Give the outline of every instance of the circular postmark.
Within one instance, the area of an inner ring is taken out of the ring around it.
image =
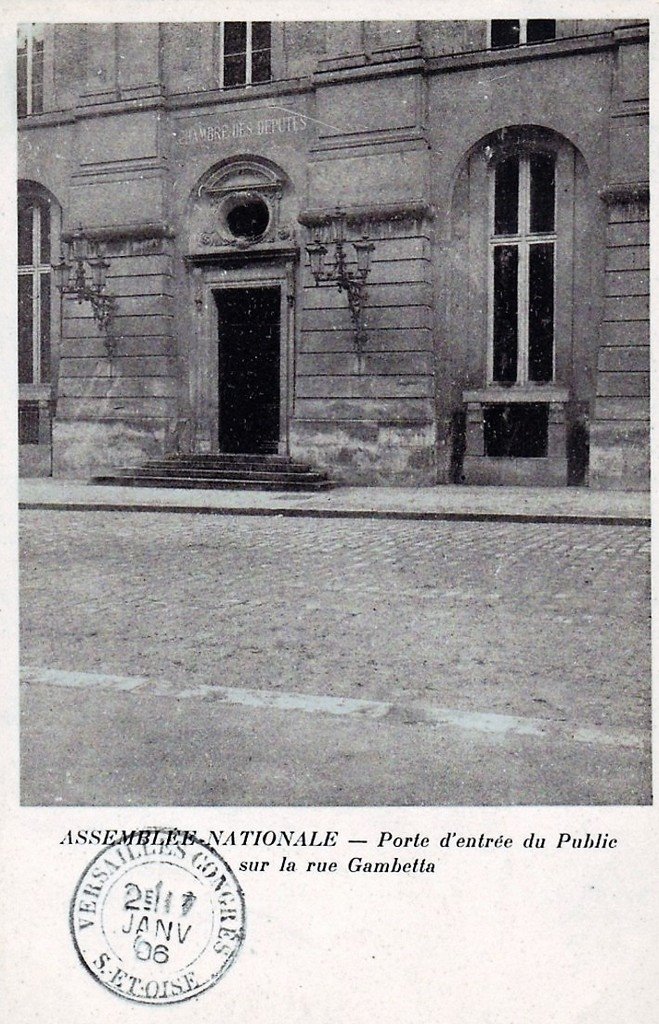
[[[74,942],[83,964],[100,983],[122,997],[148,1004],[168,1004],[190,999],[215,984],[235,960],[244,939],[245,910],[242,891],[233,873],[217,851],[191,833],[165,828],[129,833],[124,841],[110,844],[93,859],[81,877],[72,899],[70,922]]]

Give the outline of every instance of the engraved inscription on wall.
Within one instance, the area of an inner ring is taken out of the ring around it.
[[[307,118],[297,114],[287,114],[274,117],[261,117],[253,119],[242,119],[226,122],[199,124],[189,127],[175,129],[174,134],[179,145],[190,146],[208,143],[215,143],[245,137],[274,136],[284,134],[296,134],[307,129]]]

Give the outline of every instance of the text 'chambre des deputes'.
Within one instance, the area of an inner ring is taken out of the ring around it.
[[[467,834],[448,829],[434,836],[418,833],[404,835],[385,830],[370,838],[342,834],[337,830],[212,830],[203,835],[193,830],[151,829],[137,830],[104,829],[68,831],[59,843],[69,845],[98,845],[121,844],[132,849],[131,857],[175,845],[185,857],[185,847],[200,840],[221,851],[240,850],[241,859],[233,865],[240,872],[263,872],[271,870],[334,873],[346,870],[350,873],[398,873],[409,874],[434,873],[447,851],[475,850],[492,852],[515,849],[534,851],[547,849],[591,852],[617,849],[618,839],[607,832],[560,832],[545,834],[531,831],[517,836],[481,833]],[[255,852],[242,859],[247,849]]]
[[[192,145],[211,142],[219,142],[238,138],[295,134],[305,131],[307,127],[307,117],[297,114],[284,114],[272,116],[264,116],[253,119],[237,119],[221,123],[213,123],[197,124],[180,128],[174,134],[180,145]]]

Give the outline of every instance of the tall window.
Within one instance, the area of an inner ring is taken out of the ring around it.
[[[22,117],[43,111],[44,49],[44,25],[31,24],[18,27],[17,74],[17,108],[18,116]]]
[[[51,215],[50,205],[46,199],[19,196],[18,205],[18,310],[19,384],[37,384],[50,382],[51,342]]]
[[[532,44],[554,39],[556,35],[556,21],[547,19],[531,19],[503,20],[490,21],[490,44],[492,48],[502,48],[513,47],[523,44]]]
[[[506,384],[544,383],[554,379],[554,315],[556,220],[556,159],[553,153],[539,150],[503,156],[494,166],[490,242],[491,256],[490,378],[492,382]]]
[[[220,84],[223,88],[267,82],[271,80],[271,24],[267,22],[223,22],[220,27],[221,31],[221,41]]]

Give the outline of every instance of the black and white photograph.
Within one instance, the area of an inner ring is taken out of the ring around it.
[[[5,137],[17,160],[4,171],[8,355],[11,488],[18,568],[16,672],[8,671],[16,781],[7,817],[40,839],[18,889],[51,858],[71,907],[46,899],[67,953],[55,977],[101,1020],[152,1019],[150,1005],[177,1003],[184,1020],[247,1019],[249,985],[257,985],[259,1008],[249,1019],[325,1023],[336,1015],[352,1022],[589,1024],[647,1018],[655,1002],[647,953],[632,956],[633,928],[647,941],[654,928],[639,877],[648,870],[652,807],[650,513],[650,17],[643,5],[508,4],[449,6],[298,7],[121,0],[117,5],[24,3],[4,15]],[[528,942],[536,931],[548,974],[535,990]],[[407,995],[384,978],[403,944]],[[30,1024],[41,1019],[42,996],[14,995]],[[317,974],[328,949],[350,930],[329,979]],[[435,960],[453,933],[459,950],[438,982]],[[493,938],[483,970],[491,998],[468,990]],[[398,935],[388,932],[384,900],[397,902]],[[619,920],[622,956],[605,926]],[[601,959],[587,945],[590,927],[598,930]],[[565,916],[550,879],[565,887]]]
[[[647,22],[520,19],[491,21],[243,22],[24,25],[18,37],[18,145],[19,435],[22,561],[23,799],[28,804],[318,804],[633,804],[649,802],[649,430]]]

